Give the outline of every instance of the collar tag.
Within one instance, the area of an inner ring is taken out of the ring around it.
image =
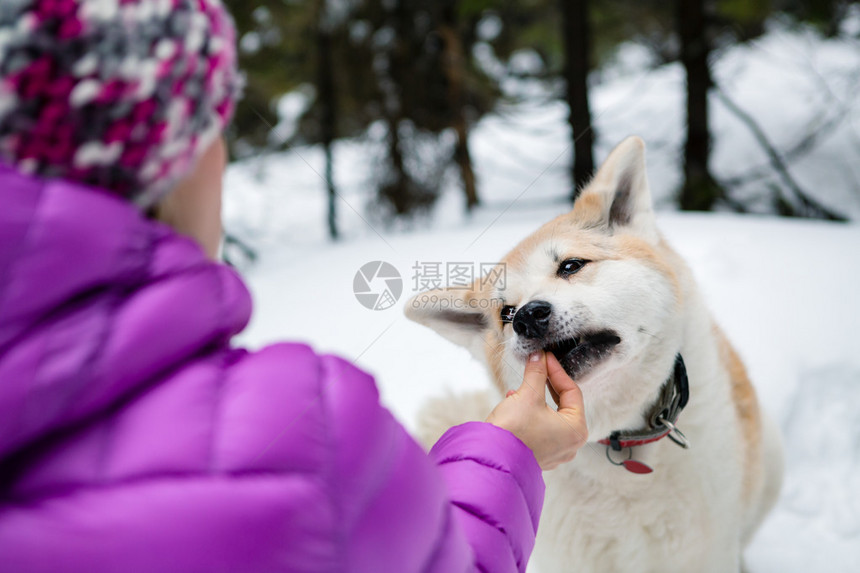
[[[618,466],[622,466],[630,472],[636,474],[645,474],[652,473],[653,469],[647,463],[632,459],[633,448],[628,446],[628,457],[626,460],[618,461],[613,460],[610,451],[620,451],[614,449],[611,445],[607,444],[606,447],[606,456],[608,461],[614,465]]]
[[[636,474],[645,474],[652,473],[653,469],[648,465],[642,462],[633,459],[629,459],[622,462],[623,466],[630,472]]]

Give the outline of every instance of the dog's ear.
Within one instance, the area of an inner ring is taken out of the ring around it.
[[[467,348],[475,357],[480,357],[483,351],[485,330],[490,327],[488,317],[483,310],[490,307],[490,293],[473,288],[467,290],[455,289],[437,289],[419,293],[411,298],[405,305],[405,313],[407,318],[430,328],[450,341]]]
[[[583,190],[574,207],[574,214],[579,219],[612,231],[623,229],[655,242],[658,238],[651,197],[647,179],[645,160],[645,145],[642,139],[634,135],[623,140],[610,154],[597,172],[593,179]]]

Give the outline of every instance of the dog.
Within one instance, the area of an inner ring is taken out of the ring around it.
[[[762,413],[742,362],[707,310],[688,267],[657,230],[646,172],[644,142],[631,136],[616,147],[574,203],[573,209],[542,226],[502,258],[507,273],[504,288],[483,286],[479,280],[462,292],[444,289],[417,294],[406,306],[406,316],[469,350],[487,365],[495,386],[492,392],[436,399],[425,407],[420,417],[422,438],[429,444],[450,426],[472,419],[482,420],[506,392],[520,386],[527,356],[538,348],[553,352],[569,375],[580,385],[585,401],[589,440],[572,461],[544,474],[547,492],[533,559],[540,573],[583,572],[737,572],[743,569],[742,551],[777,499],[782,482],[783,452],[778,428]]]

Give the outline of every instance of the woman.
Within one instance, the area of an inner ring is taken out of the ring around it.
[[[229,340],[246,326],[251,312],[250,296],[236,273],[213,260],[220,235],[220,194],[225,155],[220,133],[231,116],[238,85],[232,23],[218,0],[11,0],[0,6],[0,571],[365,571],[380,572],[523,571],[534,542],[544,490],[540,472],[572,458],[587,436],[579,390],[552,357],[539,352],[528,362],[523,387],[506,398],[484,423],[464,424],[448,431],[427,455],[382,406],[372,378],[338,357],[318,355],[301,344],[276,344],[254,353],[232,347]],[[547,376],[562,399],[558,413],[547,407],[543,397]]]

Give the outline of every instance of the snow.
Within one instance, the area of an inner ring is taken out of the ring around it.
[[[549,98],[532,97],[483,120],[474,130],[471,144],[485,206],[469,218],[461,213],[461,198],[452,177],[433,217],[415,222],[411,228],[389,228],[367,211],[373,173],[381,152],[376,137],[340,143],[336,146],[339,221],[346,240],[337,244],[326,240],[322,153],[308,147],[246,161],[228,169],[225,200],[226,228],[259,249],[260,262],[244,270],[255,299],[256,314],[239,341],[253,348],[278,340],[300,340],[352,360],[376,376],[383,401],[408,428],[414,429],[416,413],[429,397],[486,388],[488,374],[468,353],[403,317],[402,305],[416,290],[414,266],[429,262],[477,264],[496,261],[512,246],[546,220],[566,209],[568,145],[565,107]],[[781,499],[746,553],[750,572],[860,571],[860,419],[855,410],[860,401],[860,226],[726,214],[682,214],[666,211],[680,179],[679,160],[682,143],[683,71],[676,64],[643,71],[644,56],[629,45],[619,52],[618,65],[605,71],[593,88],[598,160],[628,133],[642,134],[649,148],[649,174],[663,232],[691,265],[716,317],[744,358],[763,406],[781,426],[786,444],[786,479]],[[777,26],[752,45],[727,48],[714,63],[715,75],[735,101],[757,119],[779,149],[787,149],[806,134],[821,113],[847,113],[808,155],[790,163],[794,177],[819,200],[856,218],[860,215],[857,118],[854,102],[860,67],[860,53],[854,40],[824,40],[809,32]],[[714,100],[714,144],[713,170],[728,178],[763,166],[767,161],[745,127]],[[364,308],[352,294],[355,272],[368,261],[388,261],[400,271],[405,292],[393,309],[375,311]],[[752,196],[765,190],[772,175],[741,189]]]

